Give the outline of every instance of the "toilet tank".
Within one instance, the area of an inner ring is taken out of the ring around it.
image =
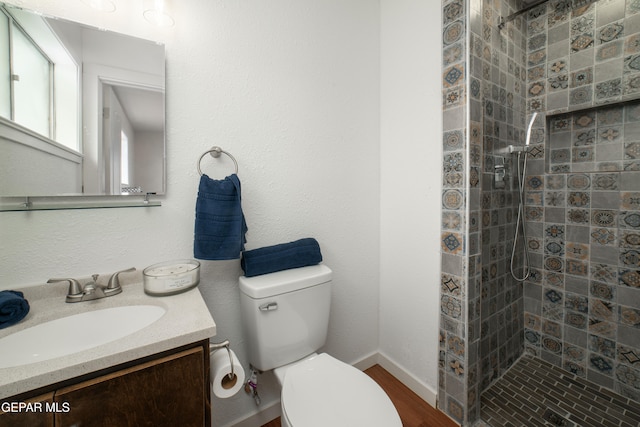
[[[288,364],[311,354],[323,346],[326,340],[330,308],[332,271],[326,265],[320,264],[251,277],[240,276],[240,297],[243,326],[249,346],[249,362],[258,370],[265,371]]]

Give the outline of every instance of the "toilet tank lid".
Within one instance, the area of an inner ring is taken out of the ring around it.
[[[332,276],[332,272],[330,268],[323,264],[309,266],[285,270],[273,273],[250,277],[241,276],[239,280],[240,291],[244,294],[254,299],[265,298],[310,287],[331,281]]]

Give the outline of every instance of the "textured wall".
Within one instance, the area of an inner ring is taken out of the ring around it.
[[[439,135],[441,131],[441,106],[439,100],[440,67],[434,66],[433,59],[439,56],[439,47],[430,41],[441,37],[440,4],[418,0],[389,0],[381,2],[381,229],[380,352],[407,371],[425,392],[419,394],[434,405],[437,386],[437,342],[439,275],[440,178],[441,148]]]
[[[162,198],[163,207],[0,213],[0,266],[3,288],[42,282],[53,276],[84,276],[134,266],[141,268],[156,262],[191,256],[197,181],[196,161],[204,151],[217,144],[232,153],[238,161],[243,188],[243,204],[249,228],[248,249],[309,236],[318,238],[327,264],[334,270],[333,302],[327,351],[350,363],[377,351],[378,341],[379,236],[379,6],[368,1],[311,1],[231,2],[196,0],[174,2],[175,28],[153,31],[140,17],[140,11],[126,9],[139,2],[118,2],[118,12],[102,15],[87,9],[80,1],[23,1],[24,5],[100,26],[165,42],[167,55],[167,196]],[[238,309],[237,277],[241,274],[237,261],[203,263],[201,289],[218,327],[220,339],[229,338],[242,361],[246,362]],[[220,426],[257,411],[253,401],[242,394],[223,402],[214,400],[214,421]],[[203,164],[203,170],[218,178],[230,170],[229,164],[207,159]],[[279,392],[268,378],[262,391],[265,405],[276,400]]]

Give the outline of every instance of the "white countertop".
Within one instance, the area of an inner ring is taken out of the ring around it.
[[[216,325],[197,287],[186,292],[170,296],[156,297],[145,294],[141,274],[136,274],[130,285],[121,279],[123,292],[117,295],[97,300],[66,304],[65,299],[68,287],[68,282],[15,289],[23,292],[30,305],[29,314],[18,324],[0,330],[0,338],[44,322],[88,311],[127,305],[157,305],[165,308],[166,312],[162,317],[147,327],[117,340],[66,356],[16,367],[0,368],[0,400],[8,397],[96,371],[209,338],[216,335]],[[1,352],[12,350],[2,347]]]

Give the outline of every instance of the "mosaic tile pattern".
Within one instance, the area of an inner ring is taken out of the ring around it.
[[[539,359],[524,355],[500,380],[495,383],[482,395],[481,402],[482,421],[475,426],[495,427],[512,426],[548,426],[553,425],[591,427],[636,427],[640,422],[640,403],[635,399],[622,396]],[[637,373],[632,373],[631,378],[637,378]]]
[[[443,62],[442,73],[444,120],[443,151],[443,175],[441,248],[443,256],[442,265],[440,339],[439,407],[456,420],[466,425],[480,418],[479,393],[483,385],[494,379],[512,363],[523,350],[522,287],[513,285],[507,270],[512,225],[515,220],[513,182],[508,182],[503,189],[493,189],[490,178],[494,164],[502,159],[499,153],[511,140],[522,140],[525,109],[525,89],[537,95],[545,93],[547,87],[536,84],[525,87],[525,40],[521,18],[511,23],[501,32],[497,32],[497,23],[501,13],[515,6],[512,1],[472,2],[461,0],[444,0],[443,5]],[[529,194],[533,204],[542,205],[543,193],[541,188],[539,194]],[[543,45],[546,39],[545,35],[530,41],[532,45]],[[470,32],[469,45],[465,46],[462,31]],[[543,186],[541,182],[530,181],[531,188]],[[544,57],[531,57],[530,62],[543,61]],[[542,216],[542,212],[534,211],[529,214]],[[558,87],[563,85],[563,78],[558,78]],[[477,22],[478,26],[468,26],[468,22]],[[466,111],[472,120],[466,122]],[[512,169],[510,160],[504,166]],[[470,80],[465,81],[465,70]]]
[[[515,177],[516,157],[503,154],[507,144],[524,144],[526,121],[532,111],[558,113],[637,97],[640,93],[640,0],[550,0],[497,30],[498,19],[520,7],[520,2],[511,0],[443,0],[443,29],[442,38],[443,174],[441,242],[442,264],[438,406],[461,424],[470,425],[480,418],[480,391],[501,375],[524,350],[627,396],[640,397],[636,386],[640,315],[640,247],[640,189],[618,163],[627,161],[632,172],[640,155],[640,140],[624,140],[630,128],[617,122],[615,115],[582,115],[568,122],[558,122],[556,132],[567,132],[565,145],[549,149],[545,146],[546,132],[541,119],[534,128],[526,188],[527,246],[532,250],[531,275],[524,286],[514,282],[508,273],[517,207],[515,181],[509,180],[503,189],[493,186],[493,168],[503,161],[510,177]],[[552,155],[557,164],[599,164],[597,172],[559,167],[555,174],[545,174],[545,158]],[[598,146],[614,145],[619,159],[611,159],[613,151],[597,150]],[[514,261],[517,268],[523,262],[520,248]]]
[[[597,108],[555,115],[549,118],[547,171],[560,173],[610,171],[631,171],[640,170],[640,143],[635,141],[640,141],[640,101],[636,100],[616,104],[602,108]],[[603,190],[614,190],[615,183],[608,181],[607,174],[599,177],[598,187]]]
[[[542,255],[534,264],[548,279],[541,283],[527,283],[525,289],[525,317],[530,320],[525,326],[525,345],[527,353],[537,355],[546,360],[625,395],[640,398],[640,383],[622,381],[629,369],[640,374],[640,365],[632,365],[617,356],[623,347],[635,355],[640,355],[640,330],[624,322],[621,312],[633,318],[640,307],[640,215],[637,208],[627,210],[634,202],[640,183],[640,172],[601,173],[553,175],[553,180],[547,179],[547,189],[566,192],[566,206],[553,206],[553,222],[547,222],[547,211],[540,228],[533,228],[529,238],[535,250]],[[549,328],[544,325],[557,324],[562,327]]]
[[[535,46],[546,59],[535,65],[547,71],[546,76],[531,68],[527,74],[527,87],[547,76],[546,90],[527,94],[527,105],[546,105],[545,114],[552,114],[547,127],[546,165],[540,158],[530,158],[529,167],[537,171],[548,170],[540,178],[544,183],[544,199],[527,218],[533,269],[542,273],[525,283],[525,351],[607,389],[613,390],[627,398],[640,399],[640,364],[630,361],[640,354],[640,331],[635,320],[640,310],[640,253],[638,248],[640,229],[640,179],[636,140],[640,140],[640,101],[619,102],[639,96],[632,82],[640,71],[640,0],[596,2],[568,15],[552,8],[552,1],[541,7],[528,21],[529,28],[536,22],[536,34],[547,34],[548,44]],[[568,88],[550,78],[568,72]],[[568,95],[568,104],[551,97],[551,90]],[[555,34],[564,34],[564,22],[569,24],[568,39],[555,38]]]
[[[527,107],[526,96],[541,97],[565,84],[565,79],[558,74],[554,74],[554,87],[547,86],[544,79],[546,74],[544,67],[538,67],[547,60],[546,52],[535,51],[548,42],[546,33],[535,34],[527,40],[523,17],[508,23],[502,31],[496,31],[495,24],[504,11],[516,6],[513,1],[482,2],[480,16],[470,18],[482,20],[482,30],[480,34],[471,33],[472,44],[479,47],[471,52],[470,57],[479,73],[475,76],[482,82],[477,104],[471,104],[471,115],[482,120],[483,140],[479,152],[482,174],[478,205],[469,205],[470,209],[478,211],[480,222],[481,267],[476,271],[476,280],[479,284],[479,334],[477,340],[470,340],[469,347],[477,351],[476,377],[477,387],[480,392],[499,377],[522,353],[524,346],[523,287],[512,278],[509,270],[517,210],[518,199],[514,177],[517,167],[516,158],[505,154],[508,144],[524,144],[524,121]],[[538,175],[530,175],[524,185],[528,188],[526,216],[532,220],[543,217],[544,184]],[[509,178],[502,189],[494,183],[494,166],[504,164]],[[526,82],[527,68],[537,79]],[[519,254],[513,264],[517,267],[522,265],[522,258]],[[470,408],[471,418],[479,415]],[[527,56],[527,48],[535,52]],[[529,241],[530,246],[537,243]]]
[[[468,141],[478,137],[478,131],[469,130],[465,117],[469,93],[476,93],[477,87],[466,88],[467,54],[466,38],[468,2],[464,0],[446,0],[442,2],[443,32],[442,40],[443,50],[442,79],[443,131],[443,170],[441,241],[442,263],[441,273],[439,391],[439,408],[461,423],[468,418],[468,407],[475,405],[469,401],[466,385],[469,372],[466,349],[468,332],[467,314],[468,282],[467,271],[469,248],[475,241],[469,234],[469,218],[465,213],[470,193],[467,189],[470,175],[466,150]]]

